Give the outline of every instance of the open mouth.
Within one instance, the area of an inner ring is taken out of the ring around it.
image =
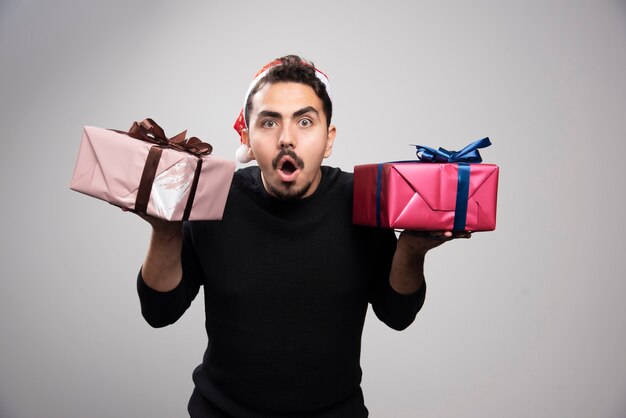
[[[275,159],[275,163],[274,167],[277,171],[282,181],[287,182],[294,182],[303,165],[302,161],[298,157],[293,151],[288,151],[280,155],[277,161]]]
[[[280,172],[281,171],[285,174],[290,175],[294,173],[297,169],[297,168],[293,162],[289,160],[284,160],[280,168]]]

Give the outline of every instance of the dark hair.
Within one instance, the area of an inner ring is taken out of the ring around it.
[[[252,108],[252,100],[255,94],[266,84],[272,84],[280,82],[292,82],[301,83],[310,86],[323,103],[323,110],[326,117],[327,126],[330,126],[332,114],[332,103],[324,83],[316,76],[316,72],[314,64],[295,55],[288,55],[277,59],[281,61],[281,64],[270,68],[268,74],[260,80],[253,88],[247,98],[245,116],[246,125],[249,125],[249,119]]]

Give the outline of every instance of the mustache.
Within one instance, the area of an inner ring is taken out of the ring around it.
[[[288,149],[281,149],[277,156],[273,159],[272,163],[273,169],[277,169],[280,161],[284,156],[288,156],[292,158],[296,165],[300,169],[304,169],[304,161],[290,148]]]

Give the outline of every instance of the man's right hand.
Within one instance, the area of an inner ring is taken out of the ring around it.
[[[182,221],[169,221],[165,220],[146,214],[141,213],[133,212],[150,224],[152,226],[153,232],[166,236],[170,235],[171,236],[175,235],[182,231]]]

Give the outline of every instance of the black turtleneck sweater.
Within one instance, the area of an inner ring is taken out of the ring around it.
[[[195,389],[189,404],[191,416],[222,417],[367,417],[361,390],[360,350],[362,329],[369,301],[377,316],[390,327],[400,330],[409,325],[423,304],[426,286],[409,296],[397,294],[390,286],[388,279],[397,239],[391,231],[352,225],[352,174],[323,166],[321,184],[312,196],[290,202],[274,198],[263,189],[258,166],[238,170],[235,174],[222,221],[185,222],[182,256],[183,277],[179,286],[169,292],[158,292],[148,287],[139,275],[138,289],[143,315],[152,326],[159,327],[173,323],[184,313],[203,285],[208,343],[202,364],[193,373]]]

